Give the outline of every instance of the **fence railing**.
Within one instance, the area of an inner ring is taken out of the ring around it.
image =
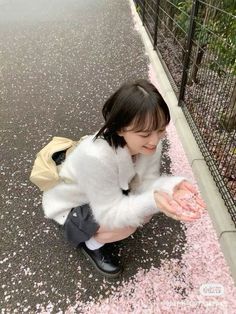
[[[236,226],[236,59],[236,2],[232,0],[210,0],[206,1],[198,0],[189,0],[185,1],[173,0],[135,0],[137,10],[149,35],[154,47],[161,58],[174,89],[178,97],[179,102],[217,185]]]

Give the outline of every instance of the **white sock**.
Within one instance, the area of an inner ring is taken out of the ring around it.
[[[87,242],[86,240],[85,243],[88,249],[93,250],[95,250],[100,248],[105,244],[101,243],[100,243],[93,238],[95,237],[90,238]]]

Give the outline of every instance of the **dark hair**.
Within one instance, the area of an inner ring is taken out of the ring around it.
[[[123,137],[119,136],[117,133],[132,123],[134,132],[158,130],[156,129],[164,127],[170,122],[170,113],[166,103],[154,85],[146,80],[142,79],[134,82],[123,84],[105,103],[103,107],[102,112],[105,122],[102,128],[99,130],[94,139],[95,140],[100,137],[104,138],[111,146],[116,148],[120,146],[124,147],[126,143]]]

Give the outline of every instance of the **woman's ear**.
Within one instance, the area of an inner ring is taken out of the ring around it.
[[[121,137],[123,137],[124,133],[123,129],[119,130],[121,131],[117,131],[117,134]]]

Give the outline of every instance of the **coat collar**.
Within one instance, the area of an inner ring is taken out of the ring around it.
[[[122,148],[120,147],[119,146],[116,150],[116,157],[118,165],[119,176],[119,180],[120,186],[123,190],[128,190],[129,188],[129,183],[134,176],[135,174],[135,170],[131,155],[130,154],[128,149],[126,146]]]

